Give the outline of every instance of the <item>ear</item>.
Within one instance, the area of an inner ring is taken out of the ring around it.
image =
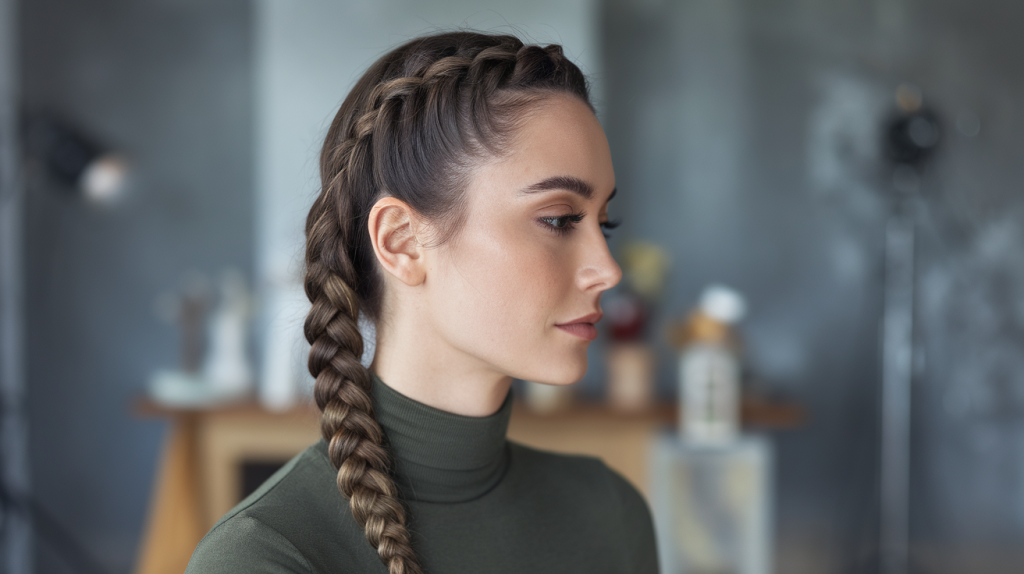
[[[378,200],[371,209],[368,219],[368,229],[374,252],[378,261],[384,270],[407,285],[416,286],[422,283],[427,276],[423,256],[423,247],[418,235],[420,231],[420,220],[414,210],[407,203],[392,197],[385,197]]]

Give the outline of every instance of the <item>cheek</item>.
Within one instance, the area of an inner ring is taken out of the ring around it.
[[[451,250],[438,259],[442,262],[437,296],[443,299],[444,317],[437,317],[440,322],[451,326],[450,337],[456,345],[490,362],[503,363],[524,355],[535,356],[546,349],[555,335],[553,324],[574,310],[570,308],[573,280],[571,267],[561,254],[539,241],[514,230],[491,227],[485,232],[468,228]]]
[[[453,294],[460,296],[452,301],[459,306],[470,305],[477,316],[492,321],[498,321],[507,328],[519,327],[524,328],[533,323],[541,316],[550,314],[557,301],[562,282],[555,256],[524,241],[515,241],[514,233],[476,234],[465,238],[450,256],[446,273]]]

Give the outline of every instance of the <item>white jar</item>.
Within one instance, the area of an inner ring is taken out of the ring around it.
[[[740,412],[739,365],[735,354],[727,345],[711,342],[694,342],[685,348],[680,358],[679,371],[681,384],[680,395],[681,400],[680,411],[683,423],[680,427],[684,439],[696,445],[723,445],[736,439],[740,429]]]

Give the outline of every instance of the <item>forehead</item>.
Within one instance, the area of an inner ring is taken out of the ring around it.
[[[586,104],[573,97],[558,95],[541,101],[530,112],[513,139],[508,153],[487,163],[478,170],[469,187],[506,195],[523,190],[539,182],[557,177],[577,178],[590,185],[595,190],[595,199],[604,200],[615,186],[615,179],[608,142],[598,120]]]

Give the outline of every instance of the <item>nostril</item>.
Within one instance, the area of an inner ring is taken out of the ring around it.
[[[610,289],[619,283],[623,276],[623,272],[620,266],[610,256],[606,261],[592,267],[581,275],[584,289],[589,290],[591,289],[604,290]]]
[[[623,276],[623,272],[620,266],[613,259],[613,269],[609,283],[608,289],[617,285],[622,280]]]

